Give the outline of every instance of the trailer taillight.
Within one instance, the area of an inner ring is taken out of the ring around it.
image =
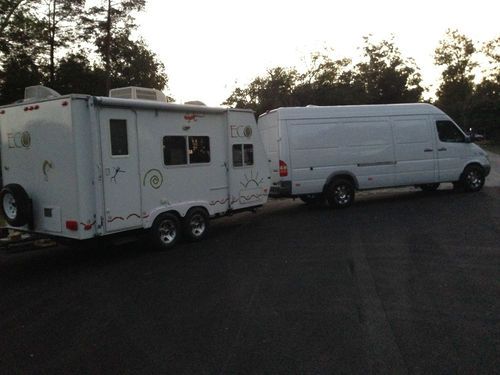
[[[70,220],[66,221],[66,229],[73,231],[77,231],[78,229],[78,222],[73,220]]]
[[[288,176],[288,169],[287,165],[284,161],[280,160],[279,161],[279,173],[280,177],[284,177]]]

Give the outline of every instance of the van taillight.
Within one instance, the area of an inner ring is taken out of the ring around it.
[[[288,169],[287,165],[284,161],[280,160],[279,161],[279,173],[280,177],[284,177],[288,176]]]

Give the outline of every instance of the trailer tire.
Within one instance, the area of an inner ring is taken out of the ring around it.
[[[154,222],[150,230],[149,236],[153,246],[157,250],[162,251],[172,249],[178,241],[181,234],[180,225],[179,221],[176,215],[169,213],[164,213],[157,217]]]
[[[335,178],[327,187],[325,193],[327,202],[330,207],[335,208],[346,208],[350,206],[353,202],[355,197],[355,188],[353,183],[349,180],[345,178]]]
[[[8,224],[14,227],[19,227],[30,223],[32,218],[32,214],[31,201],[28,195],[22,186],[18,184],[7,184],[0,192],[0,200],[2,207],[2,213]]]
[[[191,208],[187,213],[183,220],[183,233],[186,239],[194,242],[199,241],[205,238],[207,234],[209,226],[209,216],[205,209],[196,207],[198,208]]]

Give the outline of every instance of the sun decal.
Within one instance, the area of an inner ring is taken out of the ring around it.
[[[265,180],[262,178],[259,179],[259,175],[258,171],[254,177],[253,172],[253,170],[251,170],[251,173],[250,178],[245,174],[244,176],[245,180],[244,182],[240,182],[240,183],[245,189],[255,187],[259,187],[261,183]]]

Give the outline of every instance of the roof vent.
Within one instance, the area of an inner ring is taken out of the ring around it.
[[[153,101],[166,102],[166,98],[164,94],[160,91],[156,89],[150,88],[135,87],[131,86],[132,87],[126,87],[113,89],[109,91],[109,97],[115,98],[128,99],[150,100]]]
[[[44,85],[37,85],[35,86],[26,87],[25,89],[24,100],[37,100],[60,96],[60,94],[54,90],[48,87],[42,86]]]
[[[206,104],[201,101],[200,101],[194,100],[196,101],[190,101],[183,103],[186,105],[191,105],[202,106],[206,106]]]

